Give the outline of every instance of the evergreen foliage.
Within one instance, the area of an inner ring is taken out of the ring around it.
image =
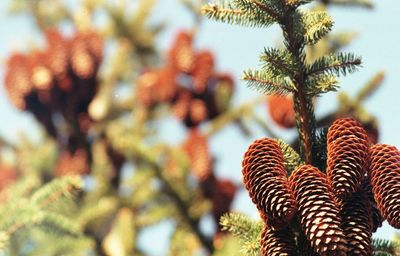
[[[292,189],[296,189],[297,180],[291,173],[298,166],[305,163],[304,167],[314,165],[321,170],[315,169],[316,176],[320,175],[320,170],[325,171],[327,162],[332,164],[327,156],[327,147],[331,155],[339,159],[341,155],[334,155],[348,145],[327,144],[327,128],[317,130],[317,125],[324,125],[322,120],[318,124],[314,112],[314,98],[330,91],[337,91],[339,87],[337,76],[346,75],[355,71],[361,66],[361,58],[351,53],[337,52],[340,48],[351,41],[351,36],[345,36],[338,40],[333,37],[329,38],[328,34],[331,30],[334,22],[325,10],[309,10],[298,7],[313,1],[262,1],[254,0],[242,1],[228,0],[221,4],[213,4],[203,7],[203,13],[210,18],[219,21],[254,27],[257,19],[263,24],[260,13],[264,12],[275,23],[281,27],[284,37],[284,48],[265,48],[263,53],[260,57],[262,64],[262,70],[249,70],[244,72],[242,78],[251,87],[264,94],[273,95],[279,95],[292,94],[299,138],[300,156],[288,145],[281,140],[278,141],[282,150],[287,171]],[[316,225],[310,212],[316,211],[321,201],[309,202],[305,206],[302,200],[300,206],[302,227],[316,252],[329,255],[335,251],[335,255],[346,255],[346,246],[354,252],[369,253],[367,248],[352,248],[356,245],[346,245],[340,224],[341,216],[335,216],[335,223],[312,227],[306,225]],[[247,151],[243,162],[246,167],[244,177],[246,185],[252,184],[250,195],[257,206],[274,198],[265,189],[272,187],[278,181],[268,180],[269,186],[258,182],[273,174],[263,174],[259,166],[267,162],[264,156],[258,163],[255,156],[267,153],[259,152],[260,148],[255,146]],[[222,219],[223,225],[236,236],[242,236],[245,231],[251,230],[252,224],[243,218],[236,215],[229,215]],[[340,113],[351,113],[357,116],[370,116],[352,110],[357,109],[363,109],[360,105],[364,98],[374,91],[382,79],[378,76],[365,86],[356,98],[354,105]],[[392,243],[387,241],[374,240],[373,247],[374,255],[394,255]],[[231,13],[240,12],[246,10],[251,17],[241,16],[236,16],[235,22],[226,19],[223,10],[223,6],[229,6]],[[260,246],[276,246],[271,252],[283,254],[287,253],[281,243],[277,241],[262,241]],[[341,168],[336,171],[341,175],[348,168],[347,172],[355,171],[350,162],[359,157],[354,154],[348,162],[344,161]],[[259,208],[261,217],[264,221],[265,228],[273,232],[279,232],[279,227],[265,219],[265,213]],[[329,209],[323,206],[319,216],[330,215],[328,219],[332,220],[332,215],[339,215],[339,209]],[[347,1],[346,4],[370,8],[372,3],[366,1]],[[318,53],[316,45],[326,44],[326,40],[331,40],[332,44],[327,46],[328,51]],[[297,192],[301,196],[309,196],[316,191],[303,192],[307,188],[302,188]],[[337,246],[330,247],[323,244],[324,239],[337,242]],[[325,183],[330,183],[324,180],[325,176],[321,176],[319,189],[324,190]],[[325,4],[345,4],[344,1],[321,1]],[[276,206],[274,202],[262,208],[275,210]],[[237,222],[247,225],[247,230],[231,223]],[[300,250],[307,254],[306,245],[299,243]],[[301,234],[299,227],[292,223],[292,229]],[[271,155],[271,166],[275,166],[277,160]],[[306,233],[317,229],[321,229],[316,234]],[[327,197],[324,203],[328,205],[332,204]],[[366,138],[365,132],[356,135]],[[301,174],[305,181],[307,172]],[[263,250],[264,254],[269,255],[269,251]],[[314,203],[316,207],[306,208]],[[396,196],[397,191],[393,191],[392,196]],[[265,169],[272,173],[274,169]],[[254,253],[247,251],[249,256]],[[312,195],[308,200],[314,200]],[[364,147],[368,142],[364,140]],[[354,147],[353,151],[360,150]],[[310,186],[315,185],[304,182]],[[254,171],[249,174],[249,169]]]
[[[260,238],[260,234],[262,230],[262,224],[260,221],[256,222],[241,214],[235,213],[229,213],[221,218],[220,222],[224,230],[231,232],[235,236],[239,238],[241,242],[241,252],[245,255],[255,256],[260,255],[260,244],[259,242]]]
[[[384,75],[380,71],[368,81],[355,97],[339,92],[339,108],[319,119],[314,116],[314,103],[324,93],[339,90],[338,76],[354,73],[361,65],[361,58],[351,53],[340,52],[356,37],[354,32],[330,33],[334,23],[324,7],[334,5],[373,8],[369,0],[227,0],[203,5],[203,1],[181,0],[192,16],[194,25],[191,30],[180,32],[167,50],[161,52],[156,45],[156,38],[168,23],[149,23],[157,0],[121,1],[83,0],[75,5],[63,0],[15,0],[10,7],[11,14],[29,14],[45,38],[47,48],[34,47],[26,53],[12,53],[6,64],[5,87],[9,100],[22,110],[32,115],[42,128],[38,141],[33,142],[22,136],[17,143],[0,137],[0,255],[108,255],[113,256],[148,255],[150,250],[141,244],[142,236],[162,223],[172,224],[168,250],[164,255],[262,255],[262,240],[268,240],[269,251],[284,252],[282,245],[289,241],[305,255],[311,255],[311,248],[301,229],[294,200],[289,203],[281,196],[292,196],[288,179],[295,170],[312,163],[318,185],[314,181],[299,194],[310,198],[309,203],[318,207],[322,203],[313,197],[315,191],[325,191],[325,176],[316,169],[326,173],[328,125],[337,118],[352,116],[360,120],[366,130],[377,138],[377,121],[362,104],[381,86]],[[203,16],[225,23],[264,29],[276,24],[283,32],[281,47],[265,47],[259,58],[260,68],[243,71],[242,80],[263,95],[235,106],[230,103],[235,91],[233,77],[219,70],[213,52],[195,47]],[[240,213],[230,212],[235,196],[242,187],[217,174],[219,156],[209,149],[208,142],[228,125],[233,125],[243,136],[252,136],[255,128],[259,128],[278,144],[271,154],[275,162],[268,163],[269,154],[263,157],[273,175],[266,177],[255,159],[261,154],[256,144],[249,156],[249,171],[256,170],[258,175],[248,174],[245,182],[251,185],[254,200],[268,196],[260,205],[269,212],[285,215],[285,232],[279,233],[280,225],[265,224],[265,216],[261,215],[261,220],[254,220]],[[290,107],[267,106],[280,112],[281,123],[288,124],[286,128],[297,126],[298,137],[290,144],[279,138],[279,132],[260,113],[258,106],[267,102],[265,95],[283,96]],[[160,128],[171,119],[178,120],[185,141],[181,146],[170,142],[170,134],[164,135]],[[393,241],[373,239],[374,255],[398,255],[396,237]],[[339,211],[325,192],[322,205],[330,206],[321,214],[328,219]],[[332,240],[340,236],[339,227],[335,226],[333,237],[328,224],[320,229]],[[305,204],[304,211],[312,213],[303,218],[303,222],[317,222],[313,214],[319,212]],[[202,225],[209,217],[215,225],[215,232],[204,231]],[[64,37],[62,28],[66,28],[74,37]],[[272,192],[268,195],[259,189],[269,187]],[[381,217],[378,212],[375,220],[379,223]],[[296,188],[296,180],[291,180],[291,185]]]

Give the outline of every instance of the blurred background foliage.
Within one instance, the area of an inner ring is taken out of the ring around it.
[[[61,0],[14,0],[8,5],[10,16],[26,15],[32,18],[39,36],[25,43],[24,51],[9,52],[5,61],[4,89],[9,100],[16,108],[32,115],[40,128],[35,139],[23,134],[16,139],[0,138],[0,255],[152,255],[156,252],[166,255],[241,255],[245,252],[257,254],[257,222],[252,223],[248,241],[244,245],[225,231],[227,219],[220,224],[220,217],[231,211],[256,212],[250,205],[235,202],[249,201],[240,180],[221,174],[220,160],[230,161],[229,146],[220,145],[220,150],[214,150],[215,137],[226,132],[227,127],[235,129],[234,133],[228,131],[229,141],[241,136],[249,140],[260,134],[271,137],[283,137],[295,147],[297,140],[294,136],[294,116],[291,97],[268,97],[252,95],[239,103],[235,100],[243,89],[237,86],[239,74],[229,72],[220,65],[219,54],[198,45],[205,25],[199,9],[205,2],[200,0],[182,0],[170,8],[180,8],[191,20],[190,25],[184,24],[180,30],[174,31],[168,45],[160,48],[157,41],[169,27],[170,20],[158,19],[152,14],[160,3],[156,0],[117,1],[97,0],[65,1]],[[361,120],[375,143],[380,138],[377,118],[364,107],[364,102],[377,90],[384,80],[384,73],[378,71],[367,78],[356,96],[341,92],[337,99],[339,107],[318,117],[318,127],[324,127],[337,117],[352,116]],[[347,47],[357,35],[349,26],[349,31],[339,31],[328,36],[317,44],[307,49],[310,60]],[[344,9],[371,9],[374,5],[368,1],[332,1],[318,1],[308,8],[321,9],[336,5]],[[143,237],[148,237],[150,245],[143,242]],[[239,166],[229,172],[241,172]],[[169,228],[156,228],[164,224]],[[168,249],[162,247],[166,240]],[[242,194],[246,199],[238,199]]]

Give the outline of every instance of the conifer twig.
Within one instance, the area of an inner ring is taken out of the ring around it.
[[[302,37],[298,37],[295,33],[295,29],[296,23],[295,19],[296,15],[296,9],[286,5],[285,12],[285,16],[280,21],[281,26],[283,29],[287,48],[295,59],[297,69],[293,78],[297,90],[294,93],[294,98],[296,117],[296,121],[300,139],[301,141],[301,151],[304,157],[305,163],[312,163],[313,138],[315,131],[315,119],[312,99],[306,95],[305,90],[306,75],[303,58],[304,40]]]
[[[188,210],[190,206],[185,201],[174,188],[172,184],[166,179],[162,173],[163,169],[156,163],[152,161],[146,161],[151,166],[154,171],[156,175],[163,184],[164,186],[165,192],[169,195],[176,205],[179,212],[186,223],[187,223],[191,230],[198,238],[202,244],[208,251],[211,255],[214,250],[213,242],[203,234],[200,229],[197,221],[191,217]]]

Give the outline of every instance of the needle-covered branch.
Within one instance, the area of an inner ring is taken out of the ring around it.
[[[321,57],[312,63],[308,68],[309,69],[308,74],[311,75],[317,75],[323,73],[334,74],[338,76],[341,75],[346,75],[353,72],[357,71],[357,69],[361,64],[361,58],[356,56],[351,53],[341,53],[337,54],[333,54],[326,56]]]
[[[273,72],[266,70],[253,70],[249,69],[249,70],[243,72],[242,79],[247,81],[249,87],[254,88],[258,91],[264,94],[279,94],[283,95],[297,91],[292,83],[289,78],[283,77],[278,77],[274,76]]]

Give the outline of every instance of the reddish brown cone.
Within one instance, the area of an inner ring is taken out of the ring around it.
[[[242,164],[242,171],[244,184],[249,193],[252,200],[257,206],[261,216],[270,227],[276,229],[281,229],[285,227],[294,215],[296,211],[296,204],[292,193],[288,185],[283,159],[283,155],[281,149],[275,140],[267,138],[263,138],[255,141],[252,143],[245,154]]]
[[[261,251],[263,256],[297,256],[298,254],[294,238],[293,231],[288,228],[283,229],[278,231],[272,229],[265,225],[261,234]]]
[[[200,93],[204,92],[204,91],[207,87],[207,82],[210,78],[214,71],[214,57],[212,53],[208,51],[202,51],[197,54],[194,68],[192,76],[193,76],[193,87],[195,92]]]
[[[334,201],[333,195],[329,189],[325,175],[316,168],[310,165],[302,165],[293,172],[289,179],[289,183],[295,196],[298,208],[301,226],[312,246],[315,251],[322,256],[334,255],[337,256],[346,256],[347,249],[345,236],[340,226],[339,210]]]
[[[351,198],[347,199],[343,202],[341,206],[340,215],[342,219],[342,224],[341,226],[346,237],[348,243],[347,244],[349,250],[348,255],[370,256],[372,253],[371,241],[372,239],[372,228],[371,205],[368,197],[362,189],[361,191],[353,194]]]
[[[356,120],[348,118],[336,120],[329,129],[327,139],[328,143],[327,162],[327,178],[332,188],[334,193],[338,198],[343,199],[350,196],[359,189],[364,178],[368,163],[368,140],[367,135],[361,124]]]
[[[268,110],[271,117],[274,121],[275,123],[284,128],[292,128],[296,126],[296,122],[294,108],[294,104],[292,96],[287,96],[272,95],[268,96]]]
[[[83,149],[78,149],[77,151],[72,154],[66,151],[61,154],[56,167],[55,174],[56,176],[73,175],[84,175],[88,173],[89,172],[89,168],[87,160],[87,155]]]
[[[208,141],[206,136],[201,133],[198,129],[191,129],[189,132],[188,137],[184,143],[183,146],[184,151],[186,152],[189,158],[190,162],[190,166],[193,174],[198,180],[203,181],[207,179],[212,173],[212,161],[208,146]]]
[[[396,147],[384,144],[376,144],[371,147],[371,158],[369,174],[373,193],[379,209],[383,217],[387,220],[389,224],[396,228],[400,228],[400,152]]]
[[[371,215],[372,221],[372,225],[371,227],[372,233],[376,232],[378,228],[382,226],[384,219],[381,214],[375,201],[371,186],[369,180],[366,178],[363,183],[362,188],[369,201],[370,205]]]

